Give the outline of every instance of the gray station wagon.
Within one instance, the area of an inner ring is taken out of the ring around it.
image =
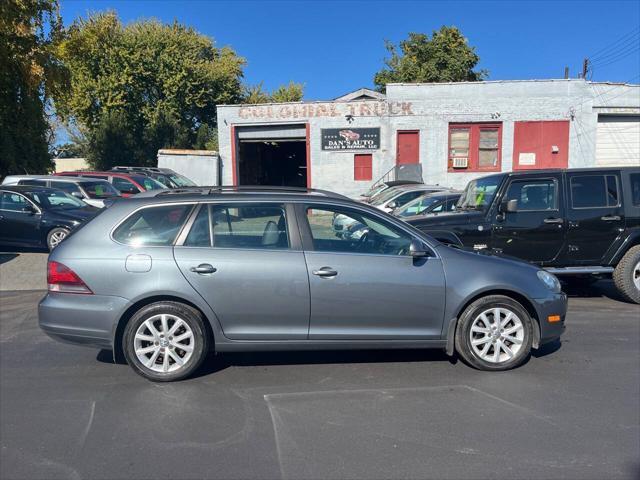
[[[72,234],[51,253],[48,264],[48,293],[39,306],[39,325],[55,339],[112,350],[116,358],[122,355],[136,372],[156,382],[187,378],[198,368],[208,352],[317,349],[440,348],[452,356],[455,352],[468,364],[481,370],[504,370],[518,366],[529,358],[531,349],[558,338],[564,330],[567,299],[554,275],[521,261],[466,251],[444,244],[380,210],[327,191],[260,187],[202,187],[179,190],[152,191],[115,203]],[[357,238],[338,237],[332,227],[334,215],[347,215],[366,227]]]

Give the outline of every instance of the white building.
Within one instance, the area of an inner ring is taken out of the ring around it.
[[[389,84],[385,95],[364,88],[331,101],[249,105],[224,105],[218,107],[219,150],[222,182],[228,184],[298,185],[332,190],[355,197],[398,164],[421,164],[424,182],[462,188],[470,179],[493,172],[523,169],[587,167],[605,165],[640,165],[640,85],[600,83],[571,79],[564,80],[501,81],[423,84]]]

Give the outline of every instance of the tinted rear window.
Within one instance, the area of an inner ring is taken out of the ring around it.
[[[113,239],[119,242],[135,246],[171,246],[186,220],[193,205],[162,205],[164,206],[149,207],[139,210],[126,219],[114,232]]]
[[[632,204],[635,206],[640,206],[640,173],[635,173],[630,175],[631,188],[631,192]]]
[[[571,177],[570,183],[571,187],[572,208],[603,208],[619,205],[619,193],[616,175],[577,175]]]

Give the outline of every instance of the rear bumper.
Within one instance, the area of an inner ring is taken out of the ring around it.
[[[565,330],[565,319],[567,311],[568,302],[567,295],[563,293],[553,294],[546,298],[542,299],[534,299],[538,316],[540,328],[540,345],[551,342],[558,339]],[[549,322],[548,317],[560,315],[560,321]]]
[[[112,349],[115,330],[118,320],[127,307],[129,301],[121,297],[112,296],[48,293],[40,302],[38,308],[39,327],[49,336],[59,341],[98,348]]]

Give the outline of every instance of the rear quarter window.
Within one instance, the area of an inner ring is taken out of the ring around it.
[[[172,245],[185,222],[193,207],[192,203],[182,205],[166,205],[145,207],[135,212],[131,215],[116,228],[113,234],[113,239],[118,242],[134,246],[165,246]]]

